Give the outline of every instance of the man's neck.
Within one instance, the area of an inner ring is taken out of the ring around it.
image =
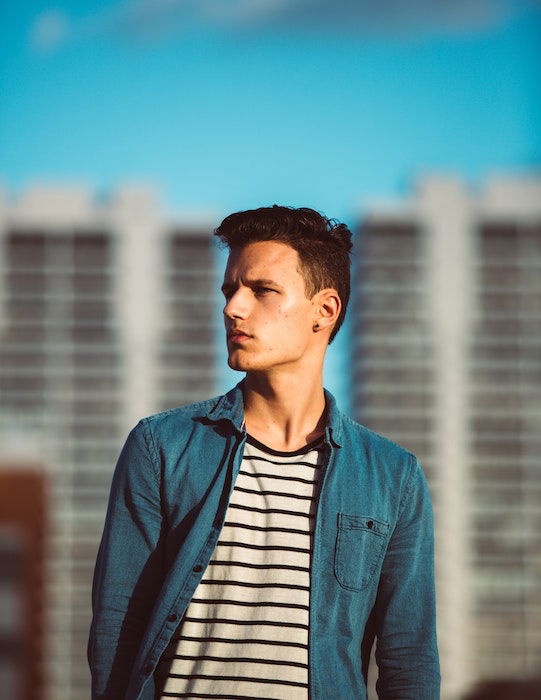
[[[311,442],[324,433],[326,422],[325,400],[321,373],[309,381],[303,381],[299,378],[293,379],[285,375],[269,377],[265,374],[248,372],[243,385],[245,423],[247,432],[261,442],[274,449],[284,451],[293,451]]]

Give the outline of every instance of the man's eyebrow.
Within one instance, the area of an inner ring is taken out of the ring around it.
[[[278,283],[270,279],[258,278],[259,279],[246,280],[246,284],[249,286],[272,285],[270,286],[282,287]],[[230,289],[236,285],[232,284],[234,283],[224,282],[221,287],[221,291],[223,292]]]

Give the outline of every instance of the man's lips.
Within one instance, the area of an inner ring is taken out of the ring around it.
[[[252,337],[250,335],[244,332],[240,331],[236,330],[238,331],[232,331],[228,333],[228,337],[231,341],[235,342],[239,342],[247,339]]]

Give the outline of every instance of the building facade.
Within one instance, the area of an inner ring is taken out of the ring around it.
[[[405,201],[368,207],[357,237],[352,301],[353,341],[351,350],[354,418],[409,448],[419,456],[429,480],[435,513],[439,633],[444,698],[458,698],[477,679],[495,677],[525,677],[541,668],[541,599],[539,583],[541,568],[541,217],[541,179],[493,179],[481,192],[471,193],[458,181],[436,177],[423,180],[415,195]]]
[[[36,187],[25,192],[16,199],[0,198],[0,438],[3,462],[23,459],[41,462],[47,486],[48,535],[45,547],[44,683],[47,700],[87,700],[89,691],[86,645],[90,621],[90,595],[92,571],[103,524],[112,469],[129,430],[144,415],[216,394],[216,379],[213,314],[216,307],[211,217],[186,216],[178,220],[162,215],[148,190],[124,187],[102,202],[81,188]]]

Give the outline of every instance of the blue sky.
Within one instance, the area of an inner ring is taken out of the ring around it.
[[[8,191],[15,192],[35,180],[84,182],[102,192],[126,180],[150,182],[158,187],[168,210],[199,209],[222,213],[276,202],[313,207],[354,225],[364,200],[406,193],[420,174],[433,170],[457,173],[474,184],[492,172],[533,170],[541,164],[541,3],[537,0],[444,0],[438,4],[424,0],[391,0],[377,5],[363,0],[249,0],[127,0],[101,3],[61,0],[54,2],[4,3],[0,13],[0,58],[2,73],[0,104],[0,177]],[[346,388],[340,366],[348,336],[340,331],[326,384],[345,397]]]

